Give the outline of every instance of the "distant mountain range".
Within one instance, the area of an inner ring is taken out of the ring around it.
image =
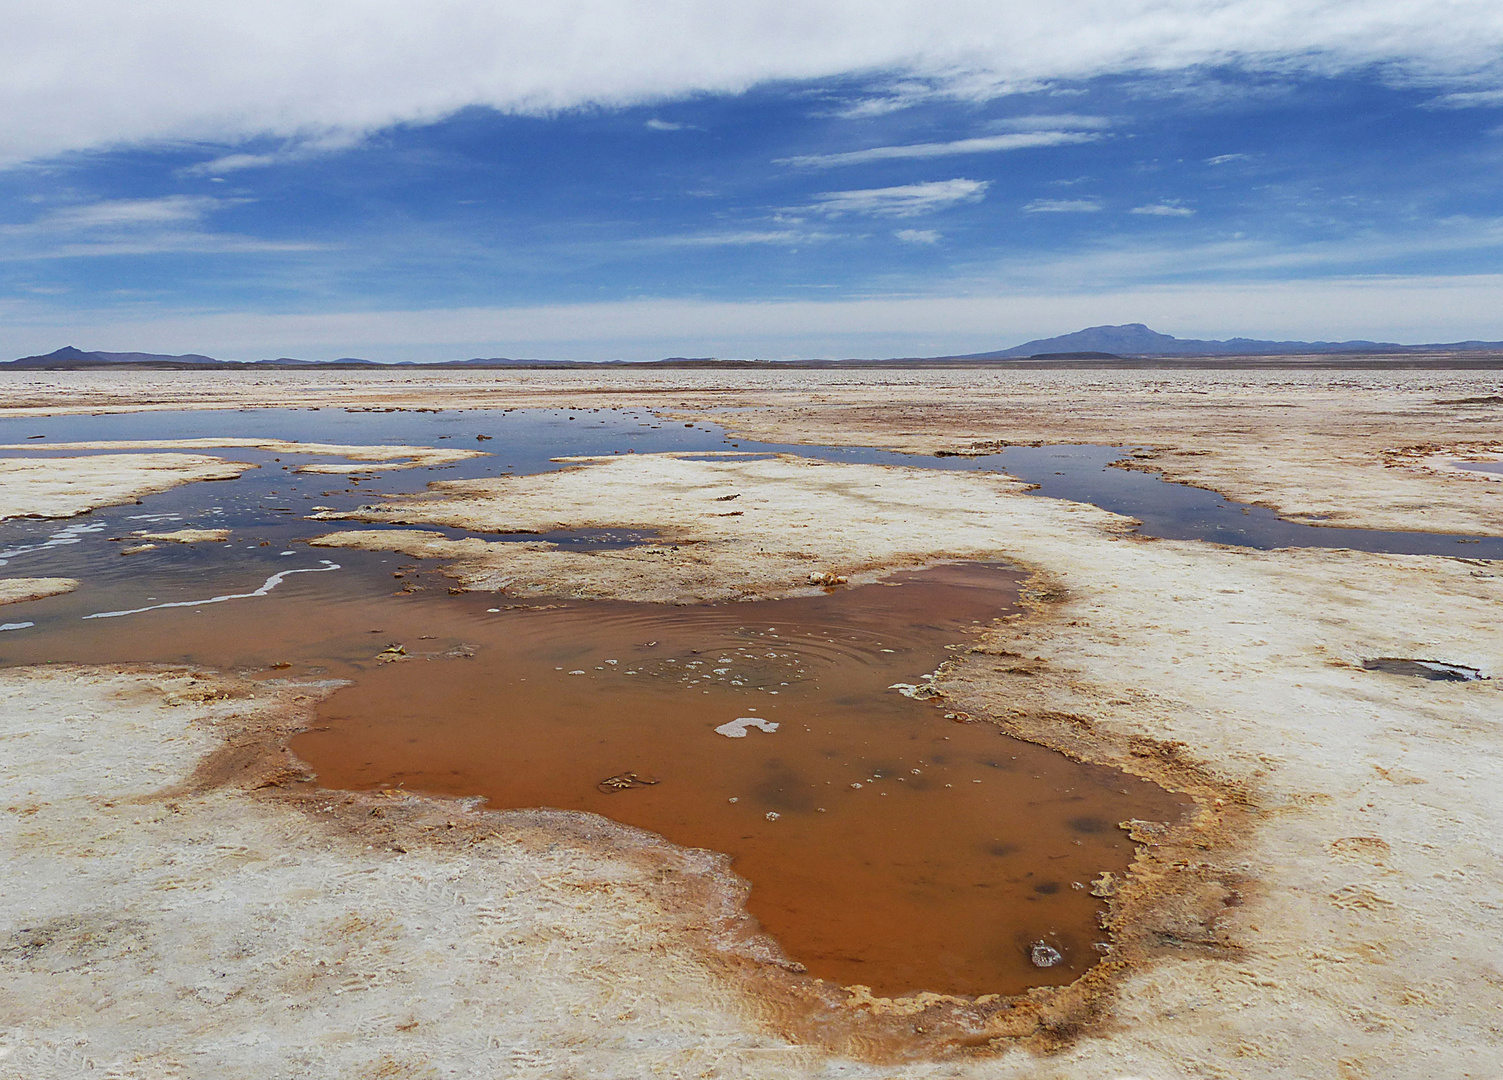
[[[675,357],[648,362],[607,361],[602,363],[561,360],[494,358],[478,358],[421,363],[413,362],[385,363],[356,358],[344,358],[328,361],[313,361],[286,357],[254,361],[222,360],[199,354],[163,354],[127,352],[83,351],[71,345],[48,354],[24,357],[0,364],[0,369],[23,370],[74,370],[136,368],[159,370],[294,370],[315,368],[343,370],[434,369],[472,368],[485,369],[512,368],[593,368],[604,366],[685,367],[768,366],[775,361],[722,361],[711,358],[691,358]]]
[[[569,361],[490,359],[474,359],[421,364],[405,363],[394,365],[356,358],[345,358],[329,361],[312,361],[286,357],[259,361],[227,361],[199,354],[177,355],[129,352],[83,351],[71,345],[48,354],[24,357],[13,361],[0,363],[0,368],[32,370],[74,370],[131,367],[161,370],[182,369],[190,370],[303,369],[387,369],[393,367],[439,367],[582,366]]]
[[[1445,344],[1404,345],[1395,343],[1354,340],[1338,342],[1277,341],[1242,338],[1222,340],[1181,339],[1154,331],[1142,323],[1097,326],[1052,338],[1037,339],[1006,350],[968,355],[966,359],[995,359],[1028,358],[1060,354],[1103,353],[1119,357],[1324,355],[1349,353],[1394,354],[1503,350],[1503,341],[1468,341]]]
[[[1363,340],[1336,342],[1273,341],[1242,338],[1222,340],[1181,339],[1154,331],[1142,323],[1093,327],[1051,338],[1037,339],[1003,350],[954,356],[877,359],[821,359],[794,361],[734,360],[676,357],[644,362],[613,361],[599,362],[503,358],[476,358],[423,363],[405,362],[390,364],[355,358],[321,361],[287,358],[253,361],[226,361],[199,354],[172,355],[132,352],[84,351],[68,345],[51,353],[0,363],[0,370],[76,370],[136,367],[164,370],[429,369],[555,369],[612,367],[740,369],[959,366],[999,363],[1026,366],[1094,363],[1115,366],[1192,366],[1198,361],[1254,366],[1278,357],[1310,357],[1302,363],[1345,366],[1362,361],[1383,366],[1430,366],[1503,367],[1503,350],[1503,341],[1467,341],[1444,344],[1407,345]]]

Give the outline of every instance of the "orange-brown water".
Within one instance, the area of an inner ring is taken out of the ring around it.
[[[922,990],[976,994],[1071,982],[1099,958],[1099,905],[1087,887],[1103,870],[1124,871],[1132,845],[1116,824],[1128,818],[1171,820],[1185,804],[1156,787],[1007,737],[992,725],[947,719],[944,704],[905,697],[892,683],[917,684],[977,629],[1012,609],[1018,575],[994,566],[960,565],[895,575],[885,583],[784,601],[693,607],[570,601],[514,603],[490,594],[450,595],[440,573],[396,556],[338,551],[342,571],[291,575],[266,596],[89,621],[79,615],[253,589],[268,568],[312,568],[318,559],[265,557],[248,548],[243,561],[170,550],[132,557],[141,572],[26,606],[37,630],[0,638],[0,662],[186,661],[227,669],[262,669],[261,677],[334,677],[352,680],[323,705],[317,727],[292,743],[326,787],[483,795],[497,808],[549,806],[594,812],[683,844],[726,852],[751,887],[749,908],[789,954],[818,976],[891,994]],[[1044,969],[1031,962],[1036,941],[1058,951],[1062,962]],[[739,719],[778,725],[774,732],[743,722],[739,739],[715,730]],[[193,573],[170,576],[185,557],[195,560]]]
[[[999,616],[1012,602],[1017,576],[993,567],[953,565],[815,598],[691,608],[595,603],[495,612],[472,658],[383,662],[322,706],[319,730],[295,738],[293,747],[330,787],[366,789],[401,785],[413,790],[485,796],[497,807],[548,806],[589,811],[662,834],[677,843],[727,852],[752,887],[750,909],[789,954],[818,976],[891,994],[922,990],[978,994],[1070,981],[1098,958],[1097,904],[1087,887],[1103,870],[1124,871],[1132,846],[1117,824],[1128,817],[1175,817],[1183,806],[1157,788],[1004,736],[992,725],[946,719],[944,707],[890,690],[892,682],[919,683],[976,624]],[[1043,940],[1064,957],[1049,970],[1034,965],[1030,947]]]

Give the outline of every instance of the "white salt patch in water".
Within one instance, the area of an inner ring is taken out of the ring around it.
[[[22,555],[81,542],[84,535],[105,530],[107,526],[102,523],[82,523],[68,526],[53,534],[44,543],[31,545],[21,545],[14,548],[0,550],[0,566],[6,565],[11,558]]]
[[[729,738],[745,738],[749,728],[754,727],[767,733],[774,733],[778,728],[780,724],[758,717],[742,717],[718,726],[713,730]]]
[[[260,588],[248,593],[240,594],[228,594],[201,600],[162,603],[137,609],[97,613],[83,616],[84,619],[109,618],[142,613],[147,611],[170,608],[192,607],[238,599],[258,597],[266,595],[289,575],[300,573],[321,572],[341,569],[340,565],[327,560],[320,560],[324,565],[318,567],[295,569],[276,573],[267,579]]]
[[[0,624],[0,632],[14,630],[22,629],[34,626],[34,622],[26,621],[28,622],[10,623]]]

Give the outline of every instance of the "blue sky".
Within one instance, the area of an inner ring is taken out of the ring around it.
[[[10,356],[62,346],[322,358],[439,359],[478,355],[578,357],[908,355],[977,351],[1104,322],[1142,321],[1178,336],[1361,337],[1407,341],[1503,338],[1503,80],[1490,65],[1503,24],[1485,5],[1449,4],[1462,24],[1437,41],[1424,5],[1384,4],[1365,38],[1319,36],[1354,6],[1291,0],[1259,37],[1220,21],[1229,5],[1062,5],[1119,20],[1110,39],[1071,27],[1009,23],[1007,5],[959,6],[977,27],[1048,41],[1052,52],[967,37],[905,57],[900,33],[925,11],[892,4],[891,34],[853,58],[849,41],[821,50],[816,26],[789,72],[738,56],[713,19],[677,29],[658,66],[603,45],[561,75],[549,68],[499,89],[482,85],[498,56],[448,61],[438,102],[419,47],[405,73],[402,38],[379,26],[303,95],[287,97],[298,63],[275,39],[223,57],[222,71],[170,71],[127,112],[141,53],[181,46],[181,25],[143,19],[127,55],[82,89],[14,76],[0,88],[0,108],[27,121],[0,153],[0,299]],[[687,45],[730,58],[731,71],[679,72],[672,64]],[[571,25],[533,27],[531,40],[510,23],[507,49],[573,40]],[[109,60],[124,47],[103,36],[67,43],[78,59]]]

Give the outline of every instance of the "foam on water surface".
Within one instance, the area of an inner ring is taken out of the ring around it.
[[[754,728],[770,734],[778,730],[780,724],[757,717],[741,717],[715,727],[716,732],[729,738],[745,738],[749,729]],[[722,669],[727,673],[731,669]]]
[[[234,600],[264,597],[289,576],[294,574],[332,571],[341,569],[340,565],[329,560],[321,560],[323,566],[285,570],[272,575],[258,588],[249,592],[225,594],[203,599],[161,603],[132,609],[93,613],[83,616],[84,619],[114,618],[173,608],[199,607]],[[279,555],[296,555],[295,551],[283,551]]]

